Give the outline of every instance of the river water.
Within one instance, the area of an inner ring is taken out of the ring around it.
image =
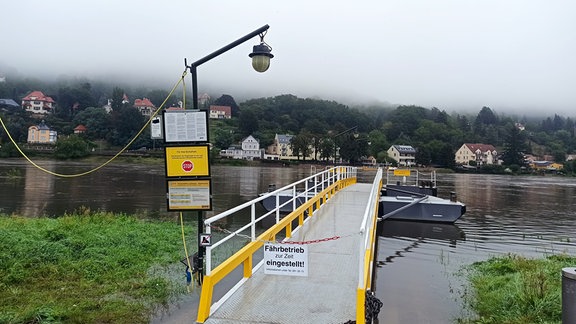
[[[438,174],[439,197],[448,197],[450,192],[457,192],[459,200],[467,205],[467,213],[453,225],[428,224],[385,221],[379,234],[375,283],[376,296],[384,303],[379,316],[380,323],[453,323],[456,319],[469,316],[461,297],[467,293],[462,267],[498,255],[513,253],[531,257],[539,257],[560,253],[576,254],[576,213],[573,208],[576,197],[576,179],[564,177],[542,176],[513,176],[466,174]],[[166,190],[164,166],[113,163],[93,173],[80,177],[63,178],[48,174],[21,160],[0,160],[0,212],[35,217],[53,217],[85,209],[142,214],[148,217],[176,217],[174,213],[166,213]],[[285,167],[253,166],[247,167],[215,166],[211,168],[213,195],[213,211],[207,212],[208,217],[252,199],[266,190],[269,184],[275,184],[279,187],[308,176],[312,167]],[[96,166],[81,163],[38,161],[39,165],[54,173],[71,174],[84,172]],[[371,182],[372,173],[361,174],[361,182]]]

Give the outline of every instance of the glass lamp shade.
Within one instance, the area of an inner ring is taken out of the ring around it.
[[[265,44],[261,43],[262,44],[253,46],[253,52],[248,55],[252,58],[252,65],[254,69],[258,72],[265,72],[269,67],[270,63],[270,59],[274,57],[271,53],[271,48]]]
[[[270,58],[266,56],[262,55],[257,55],[252,57],[252,65],[255,71],[260,72],[266,72],[270,65]]]

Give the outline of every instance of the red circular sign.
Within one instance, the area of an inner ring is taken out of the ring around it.
[[[189,172],[193,170],[194,166],[194,165],[191,161],[187,160],[182,163],[182,168],[185,172]]]

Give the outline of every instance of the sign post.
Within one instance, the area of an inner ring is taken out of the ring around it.
[[[197,211],[198,231],[198,264],[194,265],[199,274],[198,280],[201,285],[203,278],[203,263],[205,247],[210,245],[210,236],[202,235],[204,224],[204,211],[212,210],[212,195],[208,137],[208,120],[206,111],[194,110],[177,110],[173,111],[164,111],[162,117],[165,148],[165,155],[167,199],[167,211]]]

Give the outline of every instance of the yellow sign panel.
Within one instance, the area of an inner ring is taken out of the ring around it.
[[[394,176],[404,176],[409,177],[410,175],[411,174],[409,169],[395,169],[394,172]]]
[[[201,145],[197,146],[169,147],[165,147],[166,169],[167,177],[187,177],[210,176],[208,156],[209,152],[208,145]]]
[[[169,180],[167,185],[168,189],[167,200],[168,198],[168,211],[189,210],[211,210],[211,200],[210,179],[204,179],[202,180]]]

